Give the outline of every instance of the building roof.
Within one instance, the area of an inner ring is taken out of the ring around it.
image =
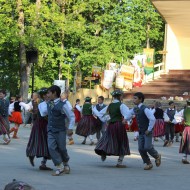
[[[185,38],[190,37],[190,0],[150,0],[152,3],[156,8],[164,19],[170,26],[175,34],[177,35]]]

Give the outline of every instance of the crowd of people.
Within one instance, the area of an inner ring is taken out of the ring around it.
[[[175,103],[172,101],[169,102],[169,107],[165,110],[163,110],[160,102],[156,101],[153,106],[146,106],[144,103],[145,96],[140,92],[135,93],[133,98],[134,108],[130,109],[122,101],[123,92],[119,90],[112,91],[113,101],[108,105],[104,104],[104,96],[99,96],[97,105],[92,104],[91,97],[86,97],[83,105],[81,107],[79,98],[73,108],[71,104],[68,100],[68,94],[64,92],[61,94],[61,90],[58,86],[54,85],[48,88],[42,88],[37,92],[33,93],[31,102],[24,103],[21,96],[16,96],[15,100],[10,104],[6,97],[6,92],[0,89],[0,134],[3,138],[4,144],[8,145],[11,141],[11,133],[13,133],[12,138],[19,139],[18,134],[18,130],[23,122],[22,115],[22,110],[32,115],[32,126],[30,135],[26,150],[26,155],[29,159],[31,165],[35,166],[35,158],[43,158],[39,167],[40,170],[53,170],[47,164],[47,160],[52,160],[56,168],[52,175],[57,176],[70,173],[69,158],[67,150],[66,143],[68,138],[68,145],[72,145],[75,143],[73,137],[75,125],[76,127],[75,134],[84,137],[82,144],[86,144],[88,137],[91,145],[95,145],[95,153],[100,156],[102,161],[105,161],[108,156],[119,156],[115,167],[122,168],[127,167],[123,162],[125,156],[130,154],[129,140],[127,134],[128,131],[135,131],[134,141],[138,141],[138,149],[141,157],[145,165],[144,170],[149,170],[153,168],[149,155],[155,159],[155,164],[158,168],[161,163],[161,155],[154,147],[154,143],[160,138],[164,141],[163,146],[165,147],[172,146],[176,135],[176,141],[179,141],[179,134],[182,134],[179,152],[183,154],[182,163],[188,164],[187,155],[190,154],[190,101],[187,99],[187,104],[183,109],[178,112],[175,108]],[[14,123],[14,127],[10,128],[10,122]],[[97,143],[95,143],[94,137],[97,137]]]

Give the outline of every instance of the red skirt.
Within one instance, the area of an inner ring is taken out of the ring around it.
[[[81,119],[81,114],[75,107],[74,109],[75,119],[75,123],[78,123]]]
[[[184,129],[182,136],[181,142],[180,144],[179,153],[182,153],[190,155],[190,126],[186,126]]]
[[[13,113],[12,111],[12,116],[9,116],[9,121],[12,122],[16,123],[17,124],[22,124],[23,123],[22,118],[21,112],[18,112],[14,111]]]
[[[136,132],[134,131],[139,131],[137,122],[136,118],[132,118],[132,123],[130,127],[129,126],[128,124],[125,124],[125,128],[127,131],[131,131]]]
[[[176,124],[175,127],[175,133],[179,133],[183,132],[184,128],[184,124]]]
[[[158,137],[166,135],[165,134],[165,124],[163,119],[156,119],[156,120],[153,131],[153,137]]]

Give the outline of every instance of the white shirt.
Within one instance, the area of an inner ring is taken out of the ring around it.
[[[148,131],[152,131],[153,128],[156,120],[153,113],[149,108],[145,108],[144,111],[145,114],[149,120],[149,122]],[[127,114],[126,118],[124,119],[129,120],[131,119],[133,115],[135,115],[134,109],[131,109]],[[141,103],[137,106],[140,108],[143,104]]]
[[[82,107],[81,109],[80,105],[76,104],[76,106],[75,106],[78,111],[81,112],[82,112]]]
[[[70,102],[66,99],[62,101],[65,102],[66,102],[67,106],[72,110],[72,106]]]

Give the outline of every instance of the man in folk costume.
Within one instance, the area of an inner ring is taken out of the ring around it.
[[[70,173],[69,160],[69,156],[67,152],[66,145],[66,135],[70,135],[73,133],[73,129],[75,121],[75,117],[73,112],[68,106],[65,102],[61,101],[60,97],[61,91],[60,87],[56,85],[52,85],[48,90],[48,91],[47,95],[50,101],[47,103],[48,123],[48,146],[49,152],[53,162],[57,169],[52,175],[54,176],[58,176],[63,173],[69,174]],[[67,117],[69,121],[68,128],[67,130],[65,122],[66,117]]]
[[[101,126],[101,130],[96,133],[97,140],[99,140],[101,136],[102,136],[105,131],[106,123],[104,117],[104,116],[106,113],[107,109],[107,105],[104,104],[103,101],[104,103],[104,98],[103,96],[99,96],[98,99],[98,103],[95,107],[94,105],[93,112],[97,118]]]
[[[116,165],[116,167],[120,168],[124,168],[127,166],[123,164],[123,160],[125,155],[130,155],[129,143],[127,133],[125,127],[125,126],[122,122],[124,116],[124,119],[126,114],[129,110],[129,109],[126,105],[121,102],[123,92],[120,90],[115,90],[115,91],[111,93],[114,99],[112,103],[108,106],[107,110],[110,116],[109,124],[108,125],[106,130],[103,135],[98,142],[95,149],[95,153],[101,156],[101,161],[105,161],[107,156],[119,156],[118,161]]]
[[[155,120],[155,118],[151,110],[143,104],[144,100],[144,94],[140,92],[138,92],[134,94],[133,101],[136,106],[128,112],[127,116],[127,120],[130,120],[135,113],[135,117],[136,115],[139,131],[138,146],[139,152],[145,165],[144,170],[150,170],[153,168],[153,164],[152,164],[148,155],[148,152],[154,159],[155,157],[155,163],[157,167],[159,167],[161,163],[161,156],[154,148],[152,142],[152,133],[156,118]]]
[[[190,155],[190,100],[187,100],[187,106],[184,110],[183,112],[184,122],[184,126],[185,126],[184,130],[182,134],[182,137],[180,145],[179,153],[183,153],[184,155],[182,159],[182,163],[184,164],[188,164],[190,163],[187,159],[187,155]]]

